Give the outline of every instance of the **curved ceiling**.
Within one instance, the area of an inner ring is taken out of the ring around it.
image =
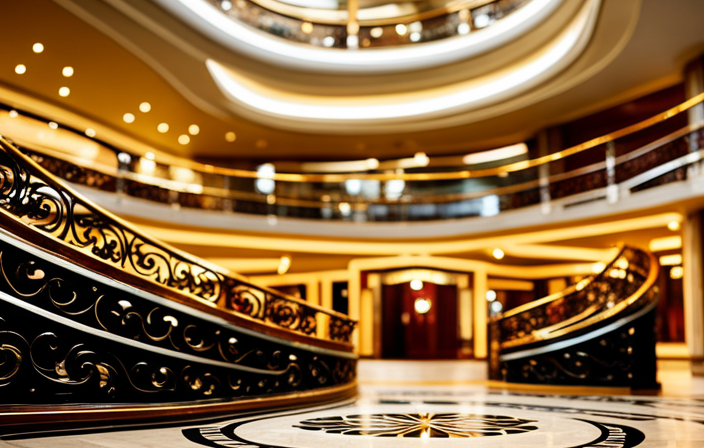
[[[239,109],[219,89],[204,64],[210,58],[260,80],[272,88],[325,97],[337,95],[342,87],[348,95],[373,95],[419,91],[453,84],[498,70],[519,53],[526,57],[558,34],[561,26],[550,27],[551,21],[525,34],[536,39],[521,38],[503,46],[501,52],[489,52],[468,60],[412,72],[368,75],[337,75],[282,69],[234,52],[203,35],[152,2],[141,0],[36,0],[32,2],[3,2],[0,6],[5,22],[5,30],[14,44],[0,47],[3,66],[0,77],[4,101],[39,113],[45,112],[75,127],[91,127],[109,143],[193,157],[259,161],[388,158],[409,157],[421,150],[429,155],[460,154],[510,144],[532,137],[537,130],[603,109],[680,82],[683,64],[704,50],[698,17],[704,14],[704,3],[697,0],[603,0],[593,35],[579,57],[548,80],[510,98],[472,110],[400,124],[393,133],[374,123],[359,129],[336,134],[321,134],[321,128],[296,126],[280,129],[263,120],[256,122],[253,112]],[[550,17],[575,15],[567,10],[585,2],[566,0]],[[178,136],[186,133],[190,124],[198,124],[201,133],[191,136],[187,145],[178,143]],[[72,64],[77,73],[66,81],[61,76],[61,67]],[[47,50],[40,55],[31,54],[32,43],[43,42]],[[143,100],[152,103],[152,111],[143,115],[137,108]],[[58,91],[63,85],[71,88],[70,97],[59,97]],[[19,76],[13,70],[20,63],[27,65],[27,73]],[[160,121],[171,125],[167,134],[156,131]],[[135,114],[136,121],[127,124],[122,118],[125,113]],[[226,132],[236,132],[236,142],[227,142]],[[170,40],[174,34],[181,38],[177,45]]]

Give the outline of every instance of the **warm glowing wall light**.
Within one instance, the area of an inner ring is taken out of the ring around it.
[[[650,241],[649,246],[649,250],[652,252],[656,252],[660,251],[680,249],[682,246],[682,238],[679,236],[670,236],[672,237],[655,238]]]
[[[602,272],[606,267],[606,264],[602,262],[598,262],[593,264],[591,269],[594,274],[598,274]]]
[[[277,274],[281,275],[285,274],[289,269],[292,263],[292,258],[289,256],[282,256],[280,260],[279,266],[277,270]]]
[[[415,300],[414,305],[415,311],[419,314],[425,314],[430,310],[432,305],[430,300],[429,300],[425,298],[419,298]]]
[[[681,254],[675,254],[671,255],[667,255],[659,257],[659,262],[661,266],[674,266],[681,265],[683,260]]]
[[[495,248],[492,252],[492,256],[493,255],[495,259],[499,260],[504,258],[505,254],[503,250],[499,248]]]

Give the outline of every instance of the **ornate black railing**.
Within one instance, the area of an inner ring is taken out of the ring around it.
[[[561,293],[549,296],[508,311],[490,323],[490,378],[508,381],[559,384],[615,386],[627,386],[635,388],[653,388],[657,386],[655,375],[655,341],[654,321],[659,288],[655,284],[659,269],[657,261],[652,254],[626,246],[615,259],[600,273],[585,279]]]
[[[56,179],[6,140],[0,139],[0,210],[2,214],[1,227],[9,220],[19,221],[27,227],[48,237],[57,244],[67,245],[82,253],[125,272],[130,275],[227,309],[256,320],[281,328],[306,335],[348,343],[355,323],[344,315],[309,304],[295,298],[247,283],[208,263],[180,252],[143,234],[118,218],[86,200]],[[326,323],[328,331],[321,331],[318,321]]]

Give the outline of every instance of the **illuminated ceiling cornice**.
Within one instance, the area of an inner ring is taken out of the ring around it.
[[[478,77],[443,86],[401,93],[370,95],[349,95],[327,96],[311,94],[294,93],[264,84],[237,71],[210,59],[206,63],[218,86],[233,104],[233,110],[254,113],[258,120],[270,125],[292,129],[311,128],[323,129],[327,132],[347,132],[367,129],[372,124],[387,131],[396,131],[394,124],[400,124],[404,127],[411,125],[421,128],[436,127],[437,123],[426,121],[447,115],[462,113],[514,97],[547,80],[571,64],[583,51],[592,35],[595,26],[600,4],[600,0],[587,0],[563,31],[537,51],[508,66]],[[346,51],[351,54],[361,54],[367,51],[354,52]]]
[[[419,44],[380,49],[347,50],[320,48],[294,43],[255,29],[230,19],[212,5],[202,0],[153,0],[201,33],[233,51],[244,54],[270,64],[305,71],[319,71],[331,73],[356,73],[369,74],[412,71],[447,64],[471,58],[499,48],[523,35],[528,31],[542,24],[565,0],[533,0],[518,10],[489,27],[466,35]]]

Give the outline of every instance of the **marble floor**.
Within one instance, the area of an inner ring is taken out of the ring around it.
[[[659,372],[662,389],[658,395],[627,395],[627,391],[577,388],[548,388],[532,386],[509,386],[485,380],[485,363],[468,361],[449,362],[445,361],[362,361],[359,367],[360,393],[355,401],[292,411],[231,416],[219,422],[186,426],[99,432],[26,438],[12,438],[0,442],[0,447],[75,448],[157,447],[180,448],[216,447],[289,448],[409,448],[478,447],[542,448],[641,447],[684,448],[704,447],[704,378],[691,376],[687,362],[675,361],[661,362]]]

